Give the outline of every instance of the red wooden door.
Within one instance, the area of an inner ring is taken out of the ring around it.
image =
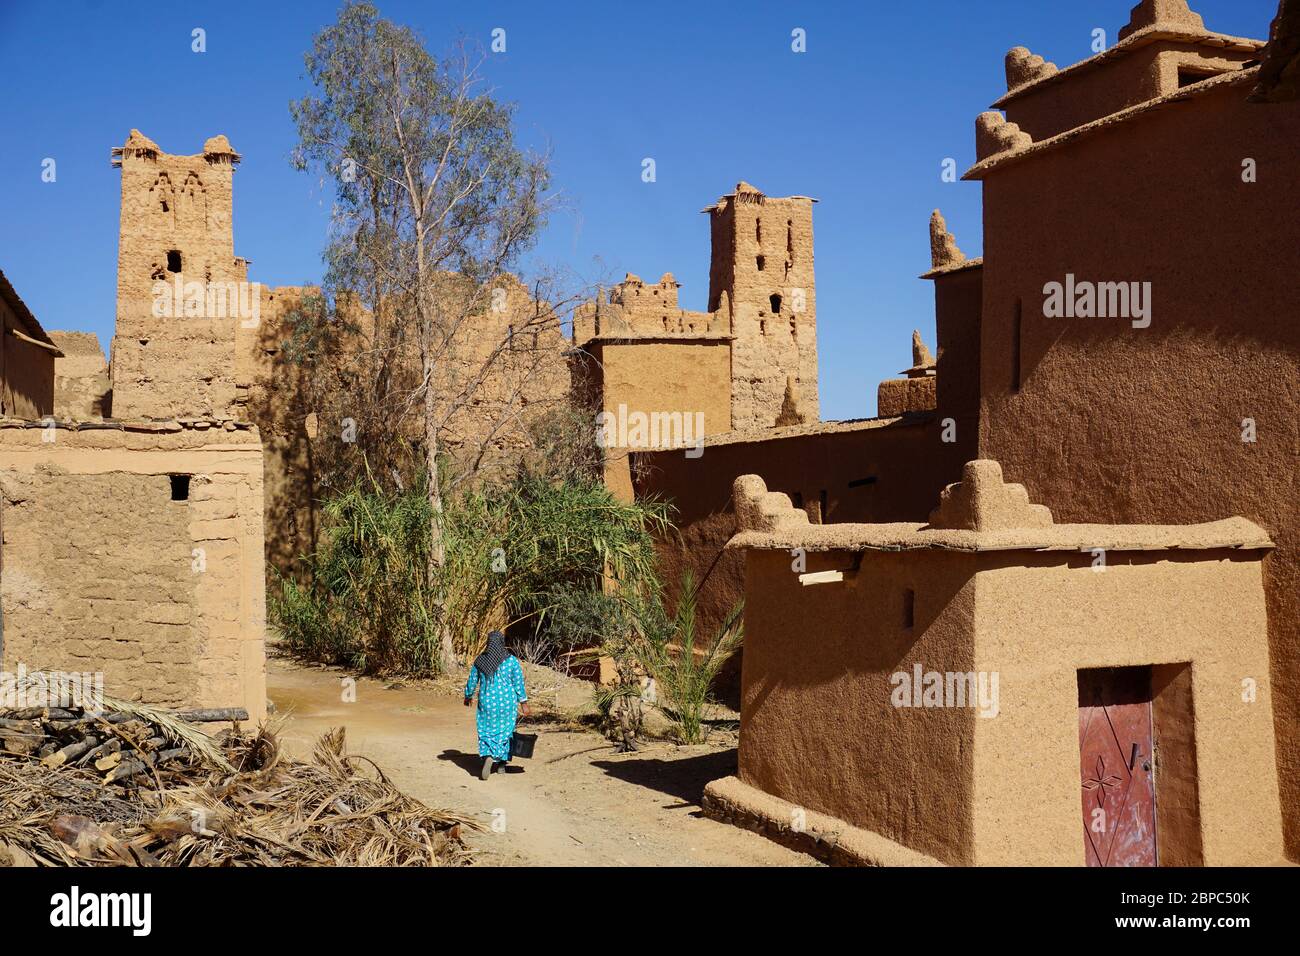
[[[1085,855],[1089,866],[1156,866],[1156,817],[1150,677],[1149,667],[1079,671],[1079,726]]]

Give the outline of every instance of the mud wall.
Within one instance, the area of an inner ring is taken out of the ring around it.
[[[998,716],[976,719],[973,811],[977,863],[981,865],[1083,865],[1085,858],[1080,799],[1078,673],[1080,669],[1175,664],[1190,664],[1194,713],[1181,729],[1157,722],[1156,819],[1162,847],[1168,851],[1181,821],[1173,811],[1189,790],[1172,771],[1166,786],[1164,768],[1189,759],[1200,821],[1182,819],[1184,843],[1202,840],[1205,865],[1273,865],[1283,857],[1269,689],[1267,633],[1259,552],[1210,551],[1189,556],[1111,552],[1102,571],[1094,570],[1090,553],[1072,557],[1055,554],[980,555],[974,590],[975,670],[999,674]],[[1246,678],[1256,681],[1254,697],[1243,693]],[[917,587],[919,609],[928,584]]]
[[[54,411],[55,417],[79,420],[86,420],[111,416],[111,382],[107,360],[94,333],[69,331],[53,331],[49,333],[51,339],[65,355],[55,360]]]
[[[891,701],[891,675],[920,663],[925,670],[969,672],[972,668],[973,567],[965,556],[939,553],[832,552],[809,554],[808,571],[849,568],[860,557],[858,573],[844,582],[803,586],[784,551],[749,551],[746,575],[746,636],[739,777],[744,782],[801,807],[832,815],[950,864],[974,863],[972,802],[975,710],[960,708],[896,708]],[[915,600],[911,622],[905,616],[905,592],[914,588]]]
[[[245,707],[254,721],[265,715],[261,449],[255,429],[159,427],[155,430],[35,428],[0,426],[0,564],[0,611],[3,615],[3,666],[11,672],[22,662],[28,670],[103,671],[108,695],[171,706]]]
[[[1025,484],[1032,499],[1050,505],[1059,521],[1186,523],[1242,515],[1264,526],[1278,546],[1265,563],[1278,759],[1289,854],[1300,853],[1300,517],[1296,481],[1300,441],[1300,322],[1294,283],[1300,272],[1300,220],[1281,211],[1295,206],[1300,103],[1247,104],[1243,85],[1224,85],[991,172],[984,179],[985,268],[982,319],[980,456],[1001,460],[1007,480]],[[1151,282],[1151,326],[1135,329],[1127,318],[1044,318],[1044,284],[1064,281],[1068,272],[1079,280]],[[1243,160],[1254,160],[1257,181],[1243,182]]]
[[[1257,53],[1200,46],[1192,43],[1169,40],[1158,40],[1121,55],[1112,54],[1108,60],[1098,65],[1084,68],[1058,80],[1049,80],[1005,101],[1006,118],[1038,141],[1179,89],[1179,67],[1204,71],[1206,75],[1238,69]]]
[[[701,633],[708,634],[744,596],[744,562],[739,553],[723,549],[736,528],[731,496],[734,479],[743,474],[760,474],[771,490],[787,493],[816,523],[924,520],[945,484],[961,479],[962,457],[974,442],[974,430],[964,433],[964,442],[944,443],[942,422],[931,414],[904,418],[771,429],[747,435],[739,433],[708,442],[701,458],[688,459],[678,450],[633,455],[632,468],[637,496],[654,494],[673,502],[676,531],[657,541],[659,567],[670,601],[675,601],[683,571],[690,568],[699,587],[698,611]],[[719,689],[729,700],[737,699],[741,655],[737,655],[720,682]]]

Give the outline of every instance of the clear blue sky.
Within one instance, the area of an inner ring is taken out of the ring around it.
[[[507,52],[490,56],[485,69],[499,96],[519,104],[517,133],[523,142],[552,149],[554,179],[573,209],[553,219],[535,255],[594,280],[633,271],[650,280],[670,270],[682,284],[683,307],[705,309],[709,254],[707,219],[697,211],[743,179],[772,195],[803,194],[819,198],[814,218],[822,418],[874,415],[876,383],[910,364],[910,330],[918,327],[933,346],[933,290],[915,277],[928,267],[928,215],[939,206],[967,256],[981,253],[980,186],[940,181],[941,161],[952,156],[962,172],[973,162],[973,119],[1004,91],[1003,55],[1021,44],[1063,67],[1089,56],[1093,28],[1102,26],[1113,44],[1134,0],[933,0],[929,2],[575,2],[380,2],[383,15],[416,28],[436,54],[462,34],[488,45],[493,27],[506,29]],[[47,329],[90,329],[108,348],[114,312],[120,174],[109,166],[109,151],[135,126],[171,153],[196,153],[208,136],[224,132],[244,158],[235,178],[235,252],[253,260],[250,278],[273,285],[317,282],[330,196],[314,176],[293,171],[286,160],[295,138],[286,104],[306,91],[301,57],[315,31],[334,18],[337,4],[297,2],[139,3],[104,0],[57,5],[0,0],[0,62],[6,66],[0,109],[0,266]],[[1265,38],[1276,0],[1192,0],[1211,30]],[[48,156],[57,161],[57,182],[41,182],[41,163]],[[791,52],[791,29],[807,31],[807,53]],[[657,183],[641,182],[641,160],[656,159]],[[191,52],[191,30],[206,29],[207,52]]]

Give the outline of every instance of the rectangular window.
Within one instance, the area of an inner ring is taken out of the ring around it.
[[[1219,74],[1214,70],[1198,70],[1193,68],[1183,67],[1179,67],[1177,75],[1178,83],[1178,87],[1181,89],[1210,78]]]

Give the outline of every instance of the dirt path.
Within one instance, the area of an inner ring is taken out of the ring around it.
[[[455,690],[430,686],[392,686],[365,677],[357,681],[355,703],[343,703],[340,671],[309,667],[279,659],[268,662],[268,692],[279,716],[286,716],[281,740],[293,755],[306,757],[317,735],[332,727],[345,725],[350,751],[367,755],[378,763],[399,787],[427,804],[481,815],[486,830],[467,837],[485,865],[758,865],[811,866],[815,861],[752,833],[702,817],[698,804],[705,782],[735,771],[735,749],[652,744],[642,753],[616,756],[606,740],[595,733],[528,727],[539,734],[536,756],[482,782],[475,776],[479,763],[473,717]]]

